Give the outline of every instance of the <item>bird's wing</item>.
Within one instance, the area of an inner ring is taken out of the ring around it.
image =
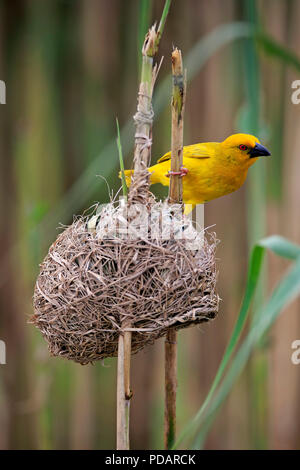
[[[215,143],[199,143],[201,144],[196,144],[188,146],[185,146],[183,150],[183,156],[186,157],[190,158],[203,159],[210,158],[214,153]],[[161,163],[171,159],[171,152],[168,152],[159,159],[158,158],[157,163]]]

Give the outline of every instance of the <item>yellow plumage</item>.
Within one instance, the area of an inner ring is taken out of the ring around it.
[[[183,203],[195,205],[200,203],[204,203],[211,200],[228,194],[240,188],[245,181],[249,167],[257,160],[259,156],[266,156],[270,154],[266,148],[262,146],[257,138],[251,135],[245,134],[234,134],[220,143],[214,142],[194,144],[183,148],[183,166],[188,170],[187,174],[183,177]],[[151,184],[160,183],[165,186],[169,185],[170,178],[166,176],[170,170],[171,158],[170,152],[168,152],[153,165],[148,170],[151,174],[150,180]],[[126,170],[125,172],[127,185],[130,185],[133,170]]]

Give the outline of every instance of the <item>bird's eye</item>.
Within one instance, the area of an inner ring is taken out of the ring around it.
[[[243,151],[246,151],[248,148],[246,145],[242,144],[240,146],[239,144],[239,149]]]

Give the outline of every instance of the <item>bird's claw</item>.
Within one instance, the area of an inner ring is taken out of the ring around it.
[[[165,175],[166,177],[177,176],[181,177],[186,176],[189,170],[186,168],[182,166],[180,169],[180,171],[167,171],[169,172]]]

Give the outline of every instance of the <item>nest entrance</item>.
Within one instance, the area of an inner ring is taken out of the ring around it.
[[[166,333],[171,326],[177,329],[209,321],[217,315],[219,299],[215,291],[216,283],[215,253],[216,243],[214,235],[210,235],[210,239],[195,230],[190,221],[185,220],[183,225],[181,217],[164,215],[165,203],[155,203],[152,207],[149,225],[136,218],[129,223],[124,215],[124,207],[108,204],[97,218],[97,226],[92,231],[88,227],[88,218],[80,217],[59,235],[42,264],[36,284],[34,296],[34,314],[31,321],[40,329],[49,346],[50,353],[84,364],[108,357],[117,356],[119,334],[124,330],[124,324],[129,324],[132,331],[132,353],[136,352]],[[142,232],[137,235],[137,222]]]

